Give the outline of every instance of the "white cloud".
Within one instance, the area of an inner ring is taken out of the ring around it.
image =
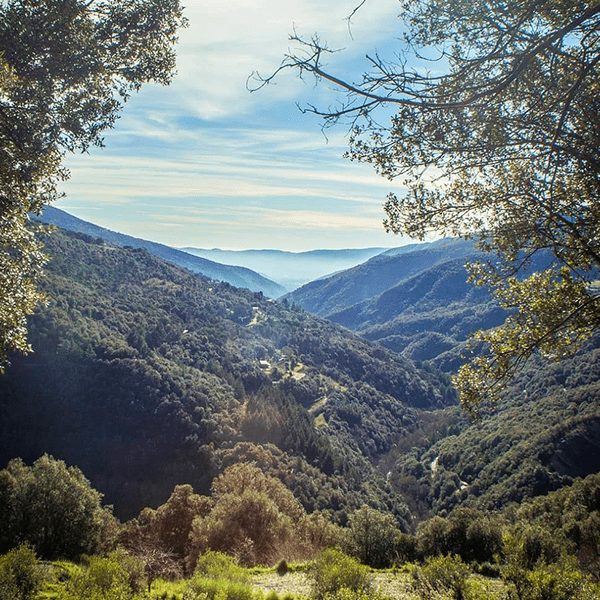
[[[64,187],[69,197],[59,205],[106,227],[175,245],[194,244],[200,237],[207,244],[235,247],[268,245],[299,249],[322,245],[322,235],[327,232],[327,246],[388,245],[395,243],[383,235],[381,203],[393,184],[375,175],[370,166],[352,164],[342,158],[347,142],[343,129],[328,130],[326,142],[315,119],[299,114],[293,102],[310,97],[327,95],[327,91],[297,79],[291,72],[277,79],[277,84],[250,95],[246,88],[247,77],[255,69],[267,74],[277,67],[288,48],[288,35],[294,28],[308,36],[317,31],[334,47],[347,47],[347,51],[333,58],[342,68],[359,69],[357,57],[394,38],[398,0],[370,0],[353,22],[351,39],[345,18],[357,4],[356,0],[339,0],[334,3],[317,0],[188,0],[186,12],[191,26],[183,32],[177,49],[179,73],[170,87],[148,86],[130,100],[114,131],[108,132],[105,149],[68,159],[73,178]],[[302,239],[293,239],[295,230]]]
[[[343,59],[345,63],[369,50],[379,41],[393,39],[397,24],[395,19],[398,9],[397,0],[371,0],[353,21],[351,38],[346,18],[357,4],[356,0],[338,0],[334,3],[319,0],[188,0],[185,13],[189,20],[189,27],[181,33],[178,49],[178,75],[168,89],[153,88],[145,93],[159,106],[175,106],[203,119],[220,119],[250,111],[283,99],[298,99],[308,87],[291,73],[282,74],[276,84],[256,94],[247,93],[246,82],[253,70],[268,74],[277,68],[286,52],[290,49],[289,34],[295,29],[307,37],[317,32],[334,48],[345,48]],[[339,57],[331,57],[334,63]]]

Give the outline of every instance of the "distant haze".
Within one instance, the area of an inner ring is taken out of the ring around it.
[[[181,249],[191,254],[223,264],[246,267],[255,271],[276,282],[291,291],[309,282],[340,271],[354,267],[389,249],[381,247],[354,249],[320,249],[303,252],[290,252],[270,249],[262,250],[247,250],[237,251],[217,249],[188,248]]]

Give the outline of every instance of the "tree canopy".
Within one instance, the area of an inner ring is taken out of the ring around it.
[[[584,0],[529,0],[512,4],[496,0],[400,0],[401,49],[392,60],[377,54],[367,56],[368,69],[358,81],[328,69],[327,61],[334,51],[318,38],[292,37],[297,49],[286,56],[279,70],[292,68],[333,85],[341,94],[340,102],[331,107],[308,106],[305,110],[321,115],[326,126],[349,121],[351,129],[348,158],[368,163],[395,184],[385,204],[387,230],[422,239],[431,233],[472,238],[493,254],[487,263],[471,265],[472,280],[479,285],[491,285],[503,306],[513,312],[501,328],[478,334],[490,350],[463,367],[455,379],[463,404],[472,408],[485,398],[495,398],[503,383],[535,350],[554,358],[570,353],[600,325],[600,294],[597,271],[600,266],[600,204],[598,200],[600,153],[600,131],[598,115],[599,4]],[[534,274],[526,269],[533,258],[546,250],[554,257],[543,270]],[[362,1],[351,16],[360,19],[359,10],[368,10],[368,0]],[[259,87],[271,81],[274,76],[257,80]]]
[[[64,462],[44,454],[30,468],[20,459],[11,460],[6,468],[0,471],[0,517],[3,525],[0,537],[0,552],[4,552],[24,542],[31,544],[42,557],[50,559],[63,558],[76,558],[85,553],[92,553],[102,549],[103,536],[113,518],[109,510],[101,506],[102,495],[93,488],[78,468],[66,466]]]
[[[27,351],[26,318],[42,298],[36,287],[36,281],[44,262],[42,247],[28,223],[28,213],[41,211],[43,205],[61,196],[57,185],[68,177],[68,172],[61,164],[67,152],[86,151],[91,145],[102,146],[102,132],[113,126],[125,101],[146,82],[169,83],[175,68],[174,46],[179,28],[186,23],[178,0],[1,0],[0,6],[0,373],[6,365],[8,351]]]

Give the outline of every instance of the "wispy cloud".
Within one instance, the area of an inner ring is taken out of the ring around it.
[[[353,23],[353,38],[349,36],[346,17],[356,5],[356,0],[329,3],[317,0],[188,0],[186,12],[191,26],[182,33],[178,51],[178,74],[171,87],[150,86],[131,100],[114,131],[107,135],[105,149],[69,159],[73,179],[64,186],[69,197],[60,204],[82,217],[119,230],[176,245],[193,245],[200,237],[212,245],[235,247],[268,245],[296,249],[322,244],[323,232],[327,232],[327,246],[388,245],[398,241],[383,235],[381,203],[393,184],[375,175],[369,166],[348,163],[342,156],[347,141],[343,130],[330,130],[326,141],[316,121],[298,112],[293,102],[317,95],[326,101],[329,92],[326,87],[315,90],[311,82],[302,82],[289,73],[282,76],[276,84],[251,95],[246,88],[246,78],[253,71],[269,72],[276,68],[289,45],[288,35],[294,27],[307,36],[318,30],[333,47],[347,47],[346,53],[331,57],[334,68],[355,70],[364,51],[389,43],[395,35],[396,0],[371,0]]]

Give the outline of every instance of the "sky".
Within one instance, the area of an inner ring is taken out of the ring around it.
[[[247,89],[247,78],[254,70],[267,74],[276,69],[290,45],[288,37],[294,28],[307,37],[317,32],[332,47],[345,49],[334,58],[331,67],[342,73],[360,73],[366,52],[390,52],[398,31],[398,0],[370,0],[352,20],[351,36],[346,18],[358,2],[354,0],[188,0],[185,4],[189,27],[182,32],[177,48],[178,73],[169,87],[149,85],[127,103],[114,129],[105,135],[105,147],[66,160],[72,176],[64,185],[66,196],[56,205],[81,218],[113,230],[179,247],[243,249],[250,248],[275,248],[297,251],[319,248],[346,248],[400,245],[408,241],[384,232],[382,205],[388,192],[399,190],[367,166],[351,162],[341,156],[347,147],[347,128],[340,126],[323,134],[318,118],[299,112],[296,103],[328,103],[335,97],[327,85],[315,86],[313,80],[300,81],[291,71],[278,77],[276,83],[251,94]]]

